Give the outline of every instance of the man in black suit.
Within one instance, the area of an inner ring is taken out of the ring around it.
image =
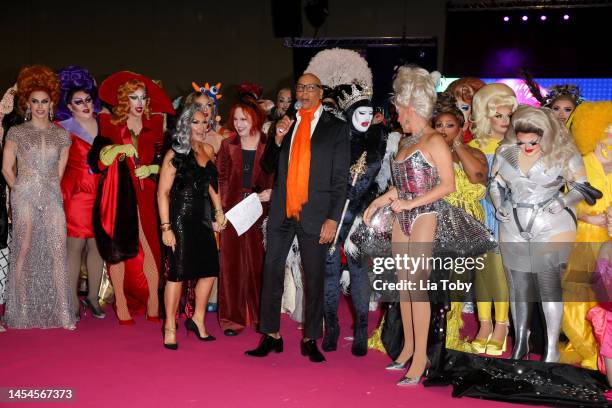
[[[312,74],[303,74],[296,86],[296,98],[303,104],[294,121],[285,115],[277,124],[275,136],[269,143],[262,159],[262,167],[270,171],[278,171],[273,189],[268,222],[267,243],[261,302],[260,331],[264,335],[257,349],[246,351],[247,355],[262,357],[268,355],[271,351],[282,352],[283,342],[279,332],[280,326],[281,300],[284,286],[285,264],[293,239],[297,235],[303,267],[305,300],[304,338],[301,344],[302,355],[308,355],[312,362],[326,361],[317,347],[316,340],[322,337],[323,306],[325,261],[329,244],[333,241],[346,197],[346,190],[350,160],[349,126],[323,109],[321,102],[323,91],[319,78]],[[308,157],[307,197],[299,202],[300,210],[297,214],[291,211],[295,206],[295,196],[300,196],[300,188],[294,180],[303,180],[293,167],[300,163],[300,157]],[[310,141],[306,150],[303,149],[305,129],[310,130]],[[312,118],[309,123],[301,118]]]

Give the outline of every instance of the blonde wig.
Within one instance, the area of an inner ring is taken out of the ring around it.
[[[508,86],[502,83],[492,83],[485,86],[475,93],[472,103],[472,119],[471,130],[481,147],[486,146],[491,136],[491,119],[496,115],[498,107],[509,107],[513,113],[518,108],[518,103],[514,91]]]
[[[516,144],[518,140],[516,135],[519,133],[536,133],[540,138],[540,146],[544,162],[549,168],[559,164],[563,166],[563,172],[566,177],[571,178],[567,171],[567,164],[574,155],[579,154],[578,150],[570,133],[554,115],[551,109],[547,108],[537,108],[527,105],[520,105],[511,118],[511,125],[504,138],[503,144]]]
[[[393,93],[392,101],[395,105],[406,107],[411,106],[418,116],[426,120],[430,120],[437,97],[436,90],[436,85],[440,78],[440,74],[436,71],[430,73],[423,68],[412,66],[403,66],[398,69],[393,82]]]

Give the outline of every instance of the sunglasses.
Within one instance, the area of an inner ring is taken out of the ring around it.
[[[92,103],[93,100],[92,97],[88,96],[88,97],[84,99],[82,98],[74,99],[70,102],[73,104],[77,106],[80,106],[84,104],[88,104]]]

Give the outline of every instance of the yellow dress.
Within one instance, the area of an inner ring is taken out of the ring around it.
[[[584,368],[596,370],[597,366],[598,345],[592,331],[592,326],[586,319],[586,315],[591,308],[597,305],[596,301],[587,301],[595,298],[591,288],[591,276],[595,268],[598,253],[602,243],[610,239],[607,229],[578,220],[575,245],[569,258],[567,270],[562,280],[564,304],[564,312],[562,330],[570,341],[560,347],[561,363],[579,364]],[[593,152],[583,156],[583,158],[588,180],[592,186],[602,191],[603,197],[596,202],[594,206],[587,205],[584,201],[577,205],[576,209],[578,217],[582,215],[594,215],[606,213],[607,209],[612,203],[612,174],[606,175],[602,166]]]
[[[461,165],[455,164],[454,168],[456,188],[454,192],[445,197],[445,201],[455,206],[463,209],[480,222],[485,222],[485,215],[484,210],[480,202],[486,195],[486,187],[482,184],[475,184],[471,183]],[[472,352],[471,343],[466,339],[461,339],[460,331],[463,327],[462,312],[463,306],[463,302],[451,302],[451,309],[447,315],[446,348],[466,352]],[[458,279],[461,275],[456,276]]]
[[[469,180],[464,170],[458,163],[454,167],[456,188],[454,192],[445,197],[445,200],[454,206],[462,208],[476,219],[484,223],[485,215],[480,200],[484,198],[486,193],[486,187],[481,184],[472,184]],[[460,338],[460,331],[463,326],[462,314],[462,302],[452,302],[450,311],[447,315],[447,330],[446,347],[460,351],[471,352],[470,343],[465,341]],[[369,339],[368,344],[369,348],[385,352],[381,338],[382,322]]]

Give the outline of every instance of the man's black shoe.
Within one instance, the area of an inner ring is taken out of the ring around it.
[[[273,351],[280,354],[283,350],[283,337],[276,339],[271,336],[264,334],[261,341],[259,345],[256,349],[246,351],[245,354],[250,356],[259,357],[264,357]]]
[[[322,353],[318,350],[317,345],[315,340],[309,340],[305,342],[301,340],[301,354],[304,356],[308,355],[310,361],[318,363],[326,361],[326,360]]]

